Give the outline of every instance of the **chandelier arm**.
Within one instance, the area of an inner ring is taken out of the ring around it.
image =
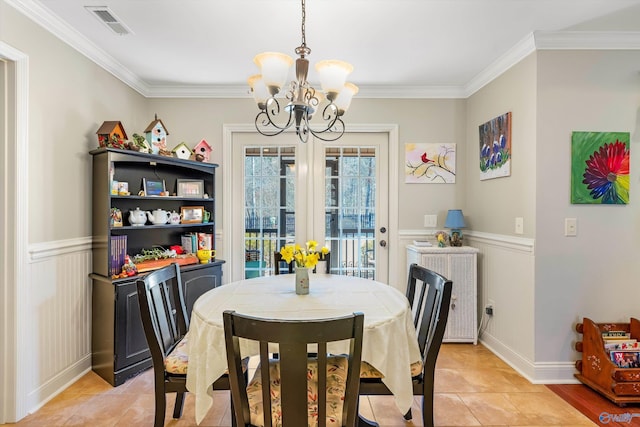
[[[300,141],[303,143],[307,143],[311,132],[307,120],[305,120],[303,124],[296,131]]]
[[[322,130],[314,130],[309,127],[309,131],[314,137],[326,142],[330,142],[335,141],[342,137],[345,131],[345,126],[343,120],[338,117],[333,121],[332,125]]]
[[[332,102],[325,106],[323,110],[322,116],[323,120],[328,122],[327,128],[328,128],[332,127],[339,117],[338,110],[337,106],[333,103]]]
[[[287,121],[284,125],[280,125],[276,124],[276,118],[280,115],[281,111],[280,104],[276,98],[273,97],[267,100],[265,109],[258,115],[262,114],[266,115],[261,124],[265,129],[270,126],[281,131],[288,129],[292,125],[293,121],[293,113],[290,109]],[[279,134],[280,132],[274,133]]]
[[[287,128],[279,128],[272,125],[270,121],[267,117],[266,111],[262,111],[255,117],[255,126],[257,131],[261,134],[265,136],[274,136],[279,134],[283,132]]]

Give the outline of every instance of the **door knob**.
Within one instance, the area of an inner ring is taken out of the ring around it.
[[[386,233],[387,229],[385,227],[381,227],[379,231],[382,233]]]
[[[386,247],[387,243],[386,240],[381,240],[379,243],[381,247]]]

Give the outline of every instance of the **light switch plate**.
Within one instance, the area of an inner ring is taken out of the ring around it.
[[[524,234],[524,226],[523,217],[516,217],[515,220],[515,233],[520,235]]]
[[[424,215],[424,227],[430,228],[434,228],[437,227],[437,215],[431,214],[426,214],[428,215]]]
[[[575,218],[565,218],[565,236],[567,236],[572,237],[577,236],[577,219]]]

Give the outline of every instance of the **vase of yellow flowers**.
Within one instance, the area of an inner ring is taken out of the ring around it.
[[[305,295],[309,293],[309,270],[315,267],[320,260],[324,259],[324,257],[329,251],[328,247],[323,247],[318,251],[318,243],[312,240],[307,242],[303,248],[300,244],[290,245],[286,245],[281,248],[280,253],[284,261],[288,263],[295,262],[296,288],[296,294],[301,295]]]
[[[446,232],[442,231],[440,231],[436,233],[436,238],[438,242],[438,247],[445,247],[447,238],[448,237]]]

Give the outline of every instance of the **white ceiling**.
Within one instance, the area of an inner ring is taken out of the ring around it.
[[[306,41],[312,52],[309,58],[312,64],[323,59],[342,59],[355,65],[349,80],[361,87],[359,97],[466,97],[535,49],[556,48],[621,48],[640,49],[640,0],[306,0]],[[246,77],[258,71],[252,60],[258,52],[280,51],[295,57],[294,49],[301,43],[301,4],[298,0],[5,0],[146,96],[247,97]],[[84,6],[105,6],[133,33],[125,36],[116,35]],[[308,79],[315,82],[313,68]]]

